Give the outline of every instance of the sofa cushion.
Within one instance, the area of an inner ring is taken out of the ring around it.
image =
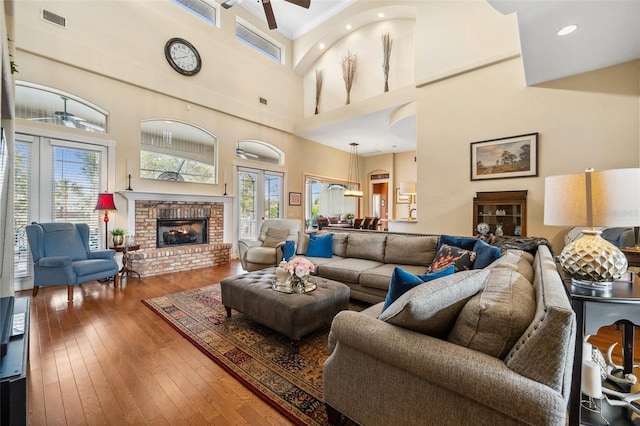
[[[296,254],[301,255],[305,255],[307,251],[309,240],[310,242],[310,235],[303,231],[298,231],[298,241],[296,250]]]
[[[374,268],[380,266],[380,262],[370,260],[353,258],[344,258],[344,259],[328,262],[319,266],[318,274],[325,278],[345,283],[345,282],[358,283],[359,277],[362,271]]]
[[[386,241],[386,235],[382,233],[363,234],[357,233],[351,233],[347,241],[346,257],[373,260],[384,264],[385,245]]]
[[[484,269],[460,272],[434,280],[427,285],[421,285],[409,290],[388,307],[378,318],[383,321],[418,332],[441,338],[446,337],[467,300],[479,291],[483,286],[489,274],[489,270]]]
[[[448,337],[448,341],[463,346],[503,359],[511,349],[517,340],[532,322],[536,306],[532,284],[523,275],[516,271],[508,268],[490,268],[490,273],[483,290],[471,298],[463,307]]]
[[[359,284],[364,287],[375,288],[388,291],[391,278],[396,267],[399,267],[412,274],[423,274],[427,273],[427,268],[424,266],[392,264],[383,264],[377,267],[363,271],[360,275],[359,280]]]
[[[333,254],[341,257],[345,257],[346,253],[346,249],[348,240],[348,233],[334,233],[333,241],[332,242],[332,246]]]
[[[398,267],[394,268],[394,271],[390,281],[389,288],[383,307],[383,311],[386,309],[403,294],[416,286],[436,279],[445,276],[454,274],[454,265],[449,266],[436,272],[418,275],[410,273]]]
[[[473,263],[476,256],[475,252],[454,246],[450,246],[446,244],[442,244],[439,249],[434,260],[429,268],[429,272],[434,272],[447,267],[453,264],[455,267],[456,272],[473,269],[472,268]]]
[[[443,234],[440,237],[438,248],[439,250],[442,244],[445,244],[476,252],[476,258],[473,265],[473,269],[483,269],[501,256],[500,248],[492,246],[477,238],[471,237],[460,237]]]
[[[530,253],[520,250],[508,249],[498,260],[489,265],[489,268],[506,268],[514,270],[521,273],[525,278],[531,282],[534,280],[534,272],[532,264],[534,258]]]
[[[284,228],[271,227],[267,229],[266,236],[263,242],[263,247],[276,247],[280,243],[284,242],[288,236],[289,230]]]
[[[438,241],[438,236],[419,236],[397,235],[392,234],[387,236],[384,258],[385,264],[407,264],[429,266],[435,257],[437,249]]]
[[[332,244],[333,234],[326,234],[328,235],[320,236],[310,235],[310,239],[307,250],[306,255],[313,257],[318,257],[331,258],[333,255]]]

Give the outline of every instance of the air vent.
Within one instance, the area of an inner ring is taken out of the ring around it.
[[[44,9],[42,9],[41,19],[66,29],[67,27],[66,22],[66,18]]]

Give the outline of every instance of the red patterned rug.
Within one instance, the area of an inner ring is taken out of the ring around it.
[[[225,309],[221,302],[220,285],[216,284],[210,286],[141,301],[167,322],[204,353],[229,372],[251,390],[297,424],[312,425],[328,425],[326,413],[322,398],[322,366],[328,355],[327,340],[330,324],[302,339],[298,355],[291,352],[290,339],[248,319],[234,310],[231,318],[227,318]],[[360,311],[368,305],[351,301],[350,309]]]

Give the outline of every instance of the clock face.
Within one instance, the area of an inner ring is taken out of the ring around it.
[[[488,233],[490,229],[490,227],[487,223],[483,222],[479,222],[477,226],[477,230],[479,234],[483,235]]]
[[[187,76],[192,76],[198,73],[201,68],[201,59],[199,54],[195,47],[192,44],[185,40],[180,38],[172,38],[165,44],[165,56],[170,65],[178,72]]]

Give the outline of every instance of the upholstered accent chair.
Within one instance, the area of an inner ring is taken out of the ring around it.
[[[279,264],[283,257],[283,246],[287,240],[294,241],[297,245],[298,233],[301,229],[301,222],[297,220],[283,219],[270,219],[263,221],[259,235],[258,240],[254,240],[242,239],[238,241],[239,257],[243,268],[248,271],[252,271],[275,266]]]
[[[110,249],[90,250],[89,245],[89,226],[85,224],[77,224],[60,222],[54,223],[33,223],[25,227],[33,260],[34,276],[33,297],[37,295],[40,286],[68,285],[68,300],[73,302],[74,286],[87,282],[103,279],[114,278],[114,286],[117,286],[119,266],[114,258],[115,251]]]

